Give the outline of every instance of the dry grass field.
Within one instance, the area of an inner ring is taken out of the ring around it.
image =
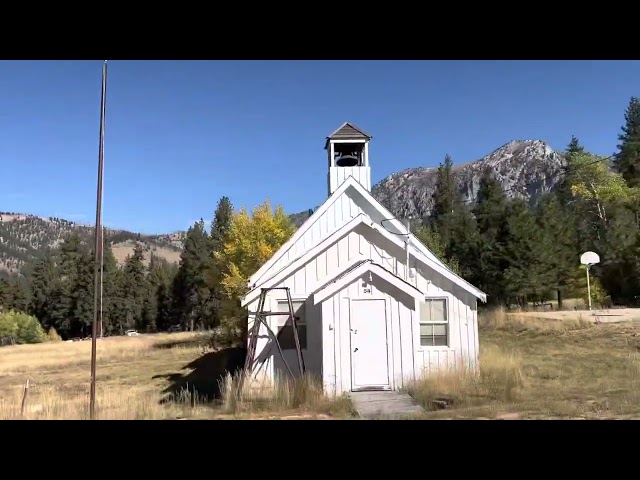
[[[617,323],[599,323],[577,316],[559,319],[539,318],[532,314],[509,314],[499,310],[483,314],[480,319],[481,368],[478,377],[459,372],[449,372],[413,383],[409,389],[410,394],[429,411],[421,418],[507,418],[540,419],[564,418],[573,419],[622,418],[640,418],[640,321],[633,320]],[[449,406],[440,410],[438,399],[444,399]]]
[[[519,315],[523,317],[530,317],[547,319],[552,320],[569,320],[573,321],[580,320],[593,323],[610,323],[634,320],[640,320],[640,309],[636,308],[617,308],[613,309],[595,309],[591,311],[587,309],[581,310],[557,310],[541,312],[520,312]]]
[[[419,417],[424,419],[453,418],[640,418],[640,321],[630,320],[618,323],[594,323],[581,317],[556,319],[538,318],[531,314],[506,314],[501,310],[481,315],[481,370],[478,376],[449,372],[415,382],[407,390],[428,411]],[[193,334],[177,333],[103,339],[98,341],[97,416],[101,419],[167,419],[304,418],[337,419],[354,418],[350,402],[343,398],[332,400],[325,398],[315,382],[308,379],[294,384],[285,384],[274,390],[238,395],[229,377],[219,382],[221,372],[238,362],[238,352],[231,351],[203,353],[199,337]],[[0,347],[0,419],[87,419],[88,413],[90,342],[80,342]],[[26,379],[31,381],[23,418],[19,413]]]
[[[320,418],[347,417],[351,414],[349,402],[343,399],[333,400],[326,399],[314,383],[307,379],[295,385],[283,384],[276,389],[238,395],[231,386],[230,378],[221,378],[223,372],[237,361],[238,353],[233,351],[203,353],[202,340],[197,334],[175,333],[165,334],[105,338],[98,341],[97,356],[96,412],[98,419],[156,419],[295,418]],[[0,348],[0,419],[88,419],[91,341],[10,346]],[[25,382],[28,378],[30,383],[24,416],[20,415]]]

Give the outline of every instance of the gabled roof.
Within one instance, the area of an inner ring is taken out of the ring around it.
[[[421,242],[398,220],[382,205],[356,180],[350,175],[302,225],[260,269],[249,278],[249,285],[253,288],[271,266],[307,232],[311,227],[329,208],[338,198],[350,188],[354,189],[386,220],[385,225],[377,230],[398,242],[402,238],[408,238],[411,246],[422,254],[422,260],[437,272],[484,302],[486,302],[486,294],[453,272]]]
[[[368,259],[359,262],[349,268],[329,282],[318,289],[313,294],[313,301],[315,305],[323,301],[368,272],[374,274],[388,283],[398,288],[412,297],[419,300],[424,299],[424,294],[414,286],[394,274],[380,265]]]
[[[253,287],[241,300],[241,306],[245,306],[249,303],[257,298],[262,288],[266,288],[277,284],[288,277],[291,273],[302,267],[307,261],[313,258],[333,243],[338,241],[359,225],[366,222],[366,216],[361,213],[320,242],[315,246],[302,254],[269,277]]]
[[[328,197],[322,205],[316,209],[294,233],[271,257],[268,261],[263,264],[256,272],[249,277],[248,282],[251,288],[256,284],[273,264],[301,238],[304,234],[329,208],[340,196],[344,192],[355,183],[359,183],[353,177],[349,177]]]
[[[349,122],[345,122],[337,129],[326,138],[325,147],[323,148],[327,149],[329,144],[330,140],[350,139],[357,140],[361,139],[364,140],[371,140],[372,137],[361,129]]]
[[[401,235],[408,237],[410,245],[420,252],[432,262],[432,268],[445,277],[486,303],[486,294],[479,289],[468,282],[454,272],[441,260],[436,256],[404,225],[396,218],[367,190],[358,182],[352,177],[346,180],[353,180],[353,188],[359,192],[370,204],[376,210],[394,227],[396,235]]]
[[[241,301],[243,307],[257,298],[262,288],[272,287],[277,285],[333,244],[343,238],[360,225],[365,225],[378,233],[391,243],[402,249],[406,247],[405,239],[406,235],[400,236],[390,232],[363,214],[359,214],[330,235],[267,278],[254,285]],[[419,250],[415,248],[409,251],[413,257],[445,277],[460,285],[454,278],[462,279],[431,258],[425,255]],[[470,292],[485,302],[484,298],[472,291]]]

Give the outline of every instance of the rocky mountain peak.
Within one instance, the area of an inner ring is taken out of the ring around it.
[[[485,168],[490,168],[494,173],[498,181],[509,198],[522,198],[533,203],[539,196],[552,190],[561,178],[561,171],[564,164],[564,156],[556,152],[543,140],[512,140],[480,159],[468,163],[454,164],[453,175],[466,202],[473,203],[476,199],[481,175]],[[397,217],[412,217],[417,218],[429,216],[432,206],[431,196],[435,188],[437,167],[429,168],[412,168],[390,175],[372,188],[372,194]]]

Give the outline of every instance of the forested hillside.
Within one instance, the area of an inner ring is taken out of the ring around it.
[[[60,218],[50,217],[45,218],[27,214],[0,212],[0,278],[5,278],[17,274],[28,275],[32,269],[35,261],[59,247],[65,239],[72,235],[77,237],[81,243],[89,245],[94,242],[95,231],[93,227],[83,225]],[[145,253],[145,264],[149,261],[151,253],[172,263],[176,263],[179,259],[184,233],[179,232],[166,235],[143,235],[122,230],[105,229],[105,240],[112,248],[118,262],[122,264],[127,256],[133,252],[134,245],[139,242]]]

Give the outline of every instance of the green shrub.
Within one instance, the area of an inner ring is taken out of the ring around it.
[[[41,343],[45,341],[47,336],[44,330],[36,318],[25,313],[13,311],[0,313],[0,345],[6,345],[34,343]]]

